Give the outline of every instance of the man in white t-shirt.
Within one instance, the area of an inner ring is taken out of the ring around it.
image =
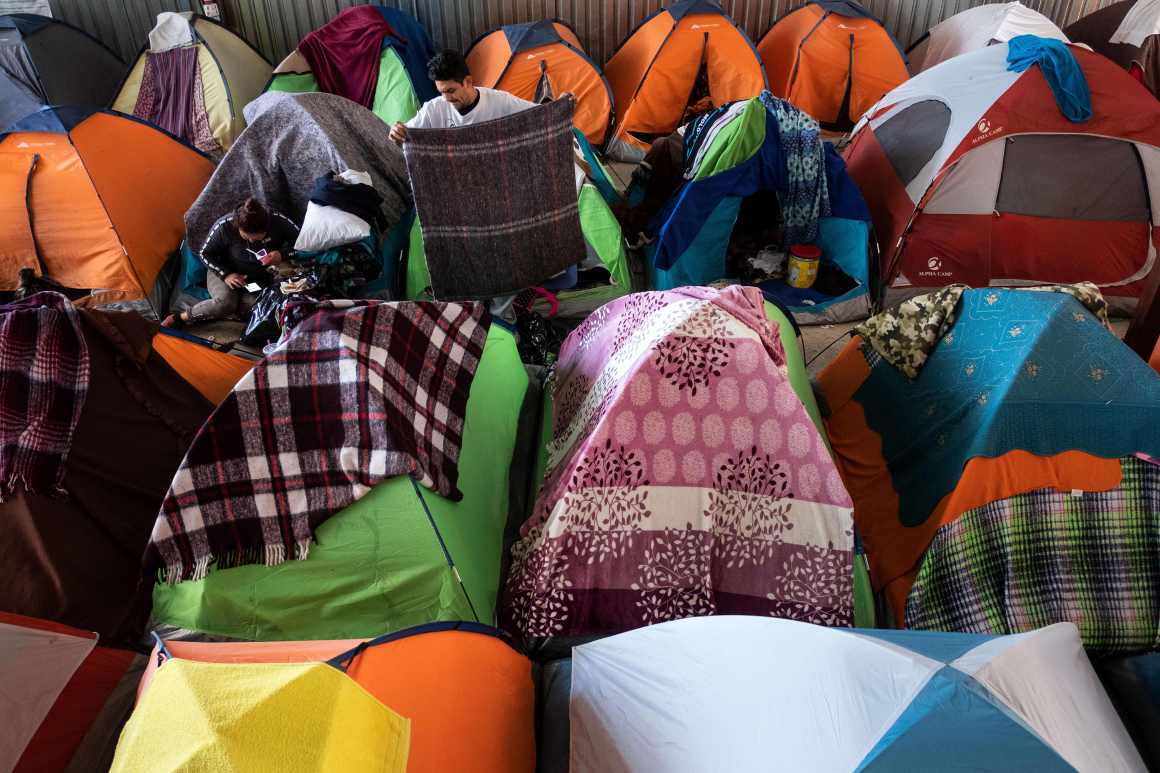
[[[522,99],[503,91],[475,86],[464,56],[453,50],[444,50],[428,62],[428,72],[441,96],[426,102],[414,117],[405,123],[395,123],[390,132],[391,139],[401,145],[407,139],[407,128],[456,128],[505,117],[534,106],[532,102]]]

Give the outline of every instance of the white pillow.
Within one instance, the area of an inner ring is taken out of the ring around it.
[[[371,234],[371,227],[369,223],[358,216],[338,208],[309,202],[305,216],[294,249],[298,251],[320,251],[359,241]]]

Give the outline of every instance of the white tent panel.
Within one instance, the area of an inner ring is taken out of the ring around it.
[[[573,649],[571,710],[571,769],[573,773],[627,771],[733,771],[766,770],[774,759],[780,771],[853,771],[942,664],[885,642],[807,624],[770,618],[721,616],[687,619],[639,629]]]
[[[0,731],[0,770],[13,770],[25,748],[78,668],[96,645],[96,637],[80,637],[0,622],[0,717],[4,718]]]
[[[952,664],[955,668],[970,669],[975,679],[1004,703],[1077,770],[1110,773],[1147,770],[1084,652],[1077,628],[1073,623],[1059,623],[1025,634],[992,640]]]

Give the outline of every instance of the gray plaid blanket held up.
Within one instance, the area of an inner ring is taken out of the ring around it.
[[[573,103],[569,97],[498,120],[454,129],[410,129],[404,150],[422,232],[433,293],[437,299],[486,298],[513,293],[540,283],[585,258],[586,250],[580,225],[575,182],[572,127]]]

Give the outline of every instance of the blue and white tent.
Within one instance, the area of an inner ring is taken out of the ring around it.
[[[836,773],[840,771],[1094,771],[1144,771],[1145,766],[1084,653],[1075,625],[1057,624],[1025,634],[1006,636],[830,628],[774,618],[721,616],[686,619],[643,628],[576,647],[571,660],[571,773],[626,771],[779,771]]]

